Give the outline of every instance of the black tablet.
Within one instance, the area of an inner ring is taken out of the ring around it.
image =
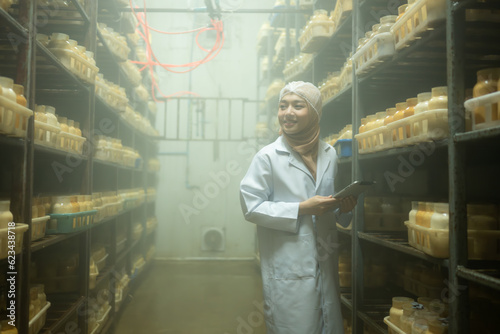
[[[338,192],[332,197],[337,198],[342,198],[350,196],[357,196],[365,191],[375,184],[375,182],[371,181],[355,181],[343,189]]]

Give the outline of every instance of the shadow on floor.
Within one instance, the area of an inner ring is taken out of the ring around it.
[[[162,333],[183,334],[266,334],[262,308],[262,284],[259,269],[253,261],[208,261],[190,262],[156,262],[146,275],[134,293],[132,301],[128,304],[116,326],[115,334],[158,334]]]

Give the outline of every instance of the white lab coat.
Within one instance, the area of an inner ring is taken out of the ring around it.
[[[321,216],[298,216],[299,203],[316,195],[327,196],[334,194],[334,177],[337,171],[337,156],[334,148],[320,140],[317,164],[317,181],[315,181],[298,153],[293,151],[282,135],[275,142],[265,147],[257,153],[240,185],[240,194],[241,204],[246,220],[256,224],[259,243],[265,305],[264,309],[268,334],[343,334],[343,323],[340,310],[338,279],[338,262],[336,220],[346,227],[352,215],[329,212]]]

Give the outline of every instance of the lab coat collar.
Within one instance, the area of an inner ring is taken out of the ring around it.
[[[284,153],[289,155],[289,163],[301,170],[305,173],[309,175],[312,180],[314,180],[310,172],[307,167],[302,160],[297,152],[295,152],[287,142],[282,134],[275,142],[277,152]],[[318,149],[318,153],[317,170],[316,188],[319,185],[322,178],[330,163],[327,155],[322,153],[322,151],[326,152],[332,147],[319,139]]]

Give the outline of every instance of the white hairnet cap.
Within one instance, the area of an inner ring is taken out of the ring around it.
[[[312,83],[300,81],[289,82],[281,91],[280,94],[280,101],[284,96],[288,94],[293,93],[297,95],[306,100],[309,105],[315,110],[319,118],[321,117],[322,109],[322,102],[320,90],[314,85]]]

